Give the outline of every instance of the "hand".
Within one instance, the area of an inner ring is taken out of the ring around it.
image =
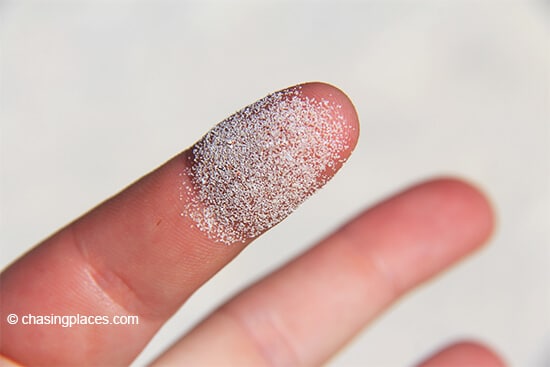
[[[259,235],[285,217],[290,211],[331,177],[350,154],[358,138],[358,120],[352,104],[341,91],[324,84],[314,83],[296,87],[258,102],[189,149],[64,228],[7,268],[0,277],[2,334],[0,349],[7,363],[30,365],[129,365],[158,330],[188,297]],[[363,212],[327,238],[285,266],[243,291],[208,317],[158,358],[152,365],[219,366],[272,366],[317,365],[326,361],[366,325],[402,295],[481,246],[493,229],[493,214],[485,197],[469,184],[453,179],[439,179],[418,184]],[[423,362],[422,366],[500,366],[504,363],[491,351],[477,343],[457,343]],[[110,322],[121,316],[139,316],[139,325],[97,325],[83,324],[66,327],[59,325],[22,325],[22,315],[104,315]],[[19,315],[18,323],[8,324],[8,314]],[[264,133],[257,132],[263,122]]]

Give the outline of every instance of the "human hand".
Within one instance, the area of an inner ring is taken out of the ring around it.
[[[29,365],[129,365],[168,318],[189,298],[191,294],[240,252],[250,242],[279,221],[336,173],[355,146],[358,135],[358,120],[351,102],[337,88],[313,82],[253,105],[200,142],[64,228],[7,268],[0,276],[1,351],[5,362]],[[368,209],[293,261],[240,293],[209,316],[152,363],[153,365],[240,366],[318,365],[326,361],[366,325],[402,295],[481,246],[493,229],[493,214],[485,197],[473,187],[455,179],[438,179],[416,185]],[[421,366],[501,366],[503,361],[481,344],[457,343],[423,362]],[[111,321],[120,316],[139,316],[139,325],[28,325],[7,323],[9,315],[105,315]]]

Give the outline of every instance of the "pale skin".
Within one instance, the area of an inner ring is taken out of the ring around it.
[[[187,150],[44,241],[3,271],[0,280],[1,329],[0,348],[5,365],[129,365],[167,319],[202,285],[252,241],[227,246],[210,240],[181,215],[180,188]],[[323,364],[398,298],[476,250],[487,241],[493,229],[493,213],[487,198],[470,184],[452,178],[441,178],[423,182],[401,192],[364,211],[335,232],[289,263],[243,291],[211,314],[154,361],[151,365],[220,366],[311,366]],[[87,325],[75,327],[9,325],[5,319],[10,314],[96,315],[139,315],[139,325]],[[488,348],[478,343],[464,341],[442,348],[440,352],[420,362],[419,366],[504,366],[503,360]],[[348,157],[359,136],[358,120],[352,104],[342,92],[326,84],[312,83],[302,87],[306,95],[323,97],[341,105],[347,121],[357,127],[350,137],[350,148],[343,154]]]

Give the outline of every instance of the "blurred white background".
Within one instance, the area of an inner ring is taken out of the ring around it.
[[[513,366],[550,366],[550,200],[549,3],[545,1],[452,0],[440,1],[152,1],[0,1],[1,72],[1,244],[0,265],[5,266],[48,235],[185,148],[227,115],[272,91],[302,82],[317,80],[331,83],[346,91],[356,105],[362,124],[361,138],[353,157],[334,180],[290,217],[260,239],[204,287],[168,323],[134,364],[143,365],[223,300],[309,246],[363,208],[412,183],[437,175],[457,175],[474,181],[490,195],[498,212],[498,229],[487,248],[406,297],[330,362],[329,366],[407,366],[441,345],[459,338],[475,338],[497,348]]]

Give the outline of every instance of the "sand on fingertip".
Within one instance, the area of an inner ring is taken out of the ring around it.
[[[284,219],[304,201],[327,182],[346,159],[355,139],[357,124],[347,121],[341,105],[334,100],[304,93],[301,85],[269,95],[237,112],[214,127],[194,146],[184,173],[188,178],[184,187],[187,192],[182,215],[189,217],[194,225],[213,241],[228,244],[246,241],[259,235]]]

